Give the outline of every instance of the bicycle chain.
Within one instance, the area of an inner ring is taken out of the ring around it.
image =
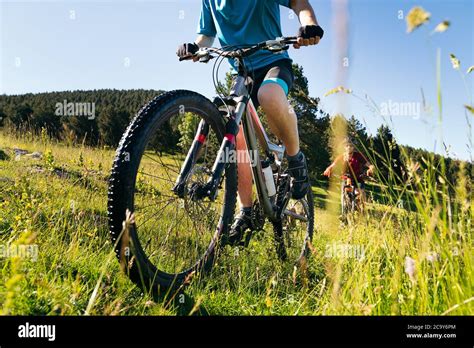
[[[262,207],[261,206],[257,199],[253,205],[251,215],[251,219],[252,229],[257,231],[258,230],[262,230],[264,226],[265,222],[265,218]]]

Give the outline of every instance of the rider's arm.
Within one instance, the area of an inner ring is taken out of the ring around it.
[[[295,12],[299,19],[301,26],[298,36],[298,41],[292,46],[298,50],[301,46],[305,46],[318,44],[323,35],[324,31],[319,27],[314,10],[308,0],[291,0],[290,5],[291,9]]]
[[[344,155],[340,154],[342,155],[337,156],[333,162],[330,166],[331,170],[340,162],[344,161],[343,160]]]
[[[195,45],[196,44],[200,47],[212,47],[213,43],[215,38],[200,34],[195,41]]]
[[[324,171],[324,175],[330,177],[332,175],[332,171],[333,169],[339,162],[343,160],[343,155],[338,155],[340,156],[337,156],[331,165]]]
[[[375,170],[375,166],[371,164],[368,162],[367,161],[366,165],[368,169],[367,170],[367,176],[373,176]]]
[[[178,56],[183,57],[187,56],[192,55],[200,48],[205,47],[211,47],[214,41],[214,39],[217,33],[215,25],[209,5],[207,1],[202,1],[201,6],[201,10],[197,32],[198,36],[194,43],[188,44],[184,44],[179,47],[177,52]],[[198,61],[200,58],[193,58],[193,61]]]
[[[337,156],[331,165],[331,167],[335,167],[339,162],[343,161],[343,159],[344,155],[340,154],[342,155]]]
[[[295,13],[297,15],[302,26],[313,25],[319,26],[316,18],[315,13],[311,5],[308,0],[291,0],[291,8]]]
[[[365,155],[361,153],[359,153],[364,162],[365,167],[367,168],[367,173],[366,171],[367,176],[372,176],[374,172],[375,168],[375,166],[371,164]]]
[[[216,36],[217,32],[212,13],[210,6],[208,1],[203,0],[201,3],[201,9],[198,27],[197,30],[197,34],[208,38],[212,38]]]

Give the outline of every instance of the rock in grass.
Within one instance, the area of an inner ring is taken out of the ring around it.
[[[17,148],[14,148],[13,151],[15,155],[15,156],[19,156],[28,154],[28,151],[26,150],[21,149]]]
[[[44,156],[39,152],[33,152],[33,153],[25,155],[26,156],[33,159],[40,159]]]
[[[7,154],[4,150],[0,149],[0,160],[9,160],[10,157]]]

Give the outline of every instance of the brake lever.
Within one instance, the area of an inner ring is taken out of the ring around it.
[[[208,55],[207,56],[201,57],[199,60],[200,63],[207,63],[211,60],[214,59],[214,56]]]
[[[283,46],[273,46],[267,47],[267,50],[271,52],[278,52],[285,51],[289,50],[289,46],[287,45]]]
[[[192,55],[184,57],[179,57],[179,61],[181,62],[186,60],[190,60],[194,58],[193,57]]]
[[[180,57],[179,59],[180,63],[181,61],[192,60],[195,58],[199,58],[199,62],[204,63],[206,63],[215,58],[215,57],[209,54],[209,52],[206,52],[208,53],[204,55],[204,54],[200,56],[195,54],[196,55],[191,55],[184,57]]]

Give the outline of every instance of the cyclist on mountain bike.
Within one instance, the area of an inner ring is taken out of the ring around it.
[[[344,166],[344,171],[350,174],[358,185],[361,204],[363,205],[366,201],[365,190],[365,176],[372,176],[374,172],[374,168],[363,154],[355,150],[355,147],[353,143],[350,139],[345,139],[344,147],[345,151],[344,154],[339,155],[329,167],[323,173],[325,176],[330,177],[335,167],[342,162]]]
[[[298,35],[298,40],[294,48],[318,44],[324,33],[317,21],[313,9],[308,0],[202,0],[201,13],[197,32],[198,36],[195,42],[183,44],[178,47],[177,54],[180,58],[189,57],[196,53],[200,47],[211,47],[216,35],[219,39],[221,46],[254,44],[258,42],[275,39],[282,36],[280,17],[280,5],[292,9],[297,15],[301,24]],[[257,108],[259,104],[267,116],[270,129],[285,145],[289,172],[292,179],[293,199],[300,199],[305,196],[310,187],[305,156],[300,150],[296,115],[292,110],[287,98],[288,93],[293,83],[292,61],[287,52],[277,54],[267,51],[261,51],[246,59],[246,64],[253,72],[254,80],[249,81],[252,86],[252,101]],[[235,245],[240,242],[246,230],[252,228],[251,220],[252,202],[252,174],[250,165],[248,161],[238,163],[238,190],[240,213],[236,216],[229,235],[229,243]],[[241,126],[236,141],[237,151],[246,151],[247,147]],[[237,70],[234,61],[230,60],[234,74]]]

